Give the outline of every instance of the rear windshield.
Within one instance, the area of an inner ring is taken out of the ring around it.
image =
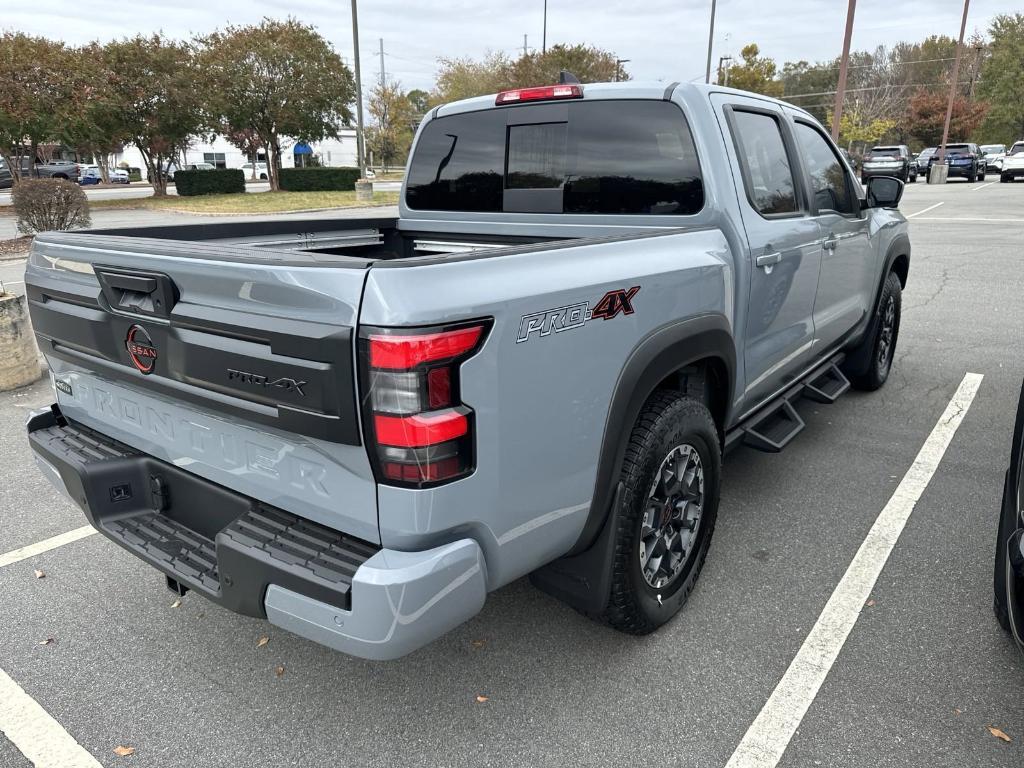
[[[704,194],[697,155],[688,125],[679,107],[666,101],[618,101],[564,102],[493,109],[439,118],[428,123],[417,143],[407,178],[406,203],[410,208],[424,210],[496,212],[685,215],[694,214],[703,207]]]
[[[1015,143],[1011,148],[1007,154],[1014,155],[1024,153],[1024,143]]]
[[[875,147],[869,153],[869,159],[886,158],[897,158],[901,156],[900,147]]]
[[[987,154],[994,154],[1001,153],[1005,152],[1005,145],[982,145],[980,148],[981,151]]]
[[[969,145],[965,144],[946,144],[946,153],[969,153]]]

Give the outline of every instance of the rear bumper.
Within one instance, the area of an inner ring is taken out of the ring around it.
[[[1009,168],[1003,167],[1000,171],[1001,176],[1004,176],[1012,178],[1017,178],[1024,177],[1024,167],[1017,167]]]
[[[968,165],[951,165],[946,166],[948,167],[947,178],[956,177],[969,177],[972,173],[972,166]],[[986,171],[982,168],[975,173],[983,173]]]
[[[912,175],[916,174],[916,169],[905,169],[901,167],[900,168],[872,169],[863,169],[861,172],[862,179],[865,179],[878,176],[885,176],[899,178],[905,174]]]
[[[404,552],[383,549],[246,497],[135,450],[97,432],[68,422],[56,406],[32,415],[28,423],[29,440],[38,464],[54,485],[79,505],[96,530],[167,575],[176,587],[187,587],[237,613],[268,618],[272,623],[337,650],[370,659],[395,659],[428,643],[477,613],[486,599],[485,567],[481,550],[474,540],[465,539],[426,551]]]

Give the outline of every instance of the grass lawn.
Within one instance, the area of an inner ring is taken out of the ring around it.
[[[140,198],[89,201],[92,210],[111,209],[149,209],[214,214],[255,214],[278,213],[314,209],[393,205],[398,203],[398,193],[382,192],[375,193],[372,203],[356,202],[354,191],[308,192],[282,192],[271,192],[209,195],[188,197],[170,196],[163,198]]]

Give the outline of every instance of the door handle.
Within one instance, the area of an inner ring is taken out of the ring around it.
[[[838,238],[835,234],[830,232],[823,242],[823,249],[827,251],[835,251],[838,243]]]
[[[768,253],[757,256],[755,262],[757,267],[770,267],[781,262],[782,258],[781,252],[774,252],[772,253]]]

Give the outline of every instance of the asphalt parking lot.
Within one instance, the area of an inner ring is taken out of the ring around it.
[[[807,429],[780,455],[741,448],[726,458],[718,526],[704,573],[682,615],[654,635],[635,639],[594,624],[521,580],[491,595],[482,614],[435,643],[400,661],[382,664],[345,657],[261,622],[228,613],[190,593],[177,606],[159,574],[97,534],[0,567],[0,668],[103,766],[452,766],[611,765],[725,766],[786,672],[863,542],[968,372],[984,377],[835,661],[778,764],[785,767],[1014,766],[1024,763],[1024,659],[991,615],[992,559],[996,520],[1017,397],[1024,374],[1024,184],[954,182],[933,186],[909,184],[900,208],[911,218],[912,261],[894,372],[881,392],[847,395],[831,406],[804,404]],[[84,516],[53,490],[35,468],[22,432],[26,412],[52,402],[46,381],[0,398],[0,555],[83,526]],[[0,767],[32,764],[0,734]],[[992,735],[990,725],[1008,734],[1009,743]],[[115,755],[118,746],[135,748],[129,757]]]

